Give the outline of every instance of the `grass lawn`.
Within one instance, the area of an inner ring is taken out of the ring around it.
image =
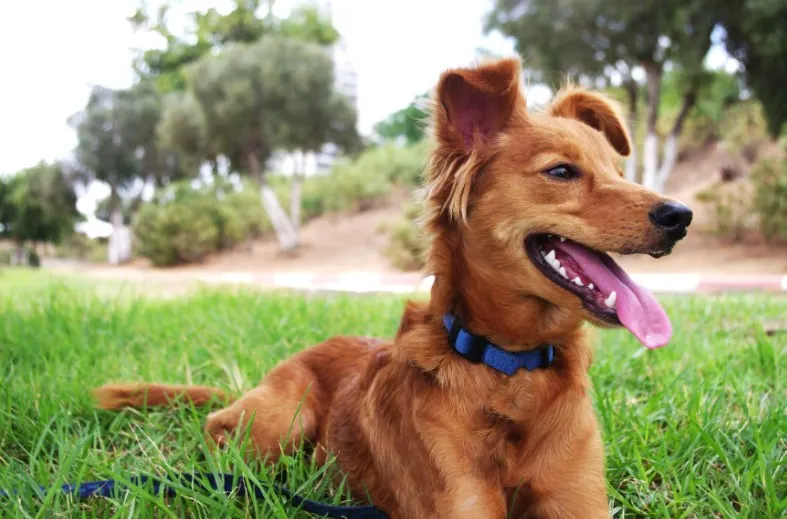
[[[214,454],[206,451],[201,429],[206,410],[183,407],[176,410],[112,413],[92,409],[90,388],[108,381],[127,380],[210,384],[238,392],[251,388],[279,360],[308,345],[335,334],[391,335],[396,329],[402,298],[308,298],[243,291],[203,291],[188,297],[170,299],[101,294],[86,283],[5,270],[0,277],[0,488],[7,489],[111,478],[122,479],[139,472],[204,471],[236,472],[268,485],[274,478],[268,471],[242,462],[236,451]],[[665,299],[676,332],[672,344],[661,350],[646,352],[626,332],[600,332],[592,373],[595,400],[606,443],[610,499],[615,517],[787,518],[787,419],[785,387],[787,334],[765,335],[760,321],[787,315],[787,299],[758,296]],[[177,498],[165,499],[138,487],[118,498],[77,503],[55,491],[34,499],[28,494],[0,502],[2,517],[68,516],[179,517],[290,517],[299,515],[273,493],[257,501],[183,490]],[[282,482],[311,498],[340,502],[348,497],[303,456],[283,459],[276,472]]]

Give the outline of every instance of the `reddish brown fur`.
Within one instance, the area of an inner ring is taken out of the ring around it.
[[[273,369],[258,387],[207,419],[206,432],[220,444],[251,419],[251,438],[257,453],[272,456],[292,447],[302,435],[320,446],[317,454],[335,453],[356,497],[369,496],[393,518],[450,517],[609,518],[605,485],[602,441],[588,394],[591,352],[581,323],[596,319],[581,306],[579,299],[546,279],[526,256],[522,240],[531,232],[554,232],[603,251],[646,252],[657,249],[663,238],[648,220],[648,210],[664,198],[620,178],[619,155],[629,153],[630,141],[615,105],[603,96],[573,88],[561,92],[545,114],[529,113],[520,89],[520,62],[511,59],[443,73],[435,94],[432,124],[435,144],[428,169],[427,228],[432,240],[427,263],[436,277],[429,303],[407,303],[393,344],[348,338],[331,339],[302,352]],[[451,351],[440,317],[448,310],[456,311],[468,328],[511,350],[526,350],[546,341],[558,345],[553,368],[506,376],[483,365],[469,363]],[[548,178],[541,172],[563,162],[575,164],[582,172],[582,179],[568,184]],[[138,404],[118,386],[104,386],[99,395],[104,408]]]

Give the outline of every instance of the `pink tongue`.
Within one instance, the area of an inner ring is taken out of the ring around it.
[[[646,348],[653,349],[666,345],[670,340],[672,333],[671,323],[663,308],[650,292],[637,284],[610,258],[605,261],[597,254],[586,248],[568,241],[556,242],[552,245],[572,257],[605,298],[613,291],[617,293],[616,306],[619,320]]]

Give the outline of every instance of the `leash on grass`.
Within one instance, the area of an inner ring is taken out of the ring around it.
[[[185,473],[168,480],[146,475],[132,476],[129,481],[135,486],[141,486],[151,483],[153,494],[163,493],[169,497],[176,496],[176,491],[170,484],[175,483],[184,486],[193,485],[193,488],[218,490],[228,494],[235,492],[237,496],[242,497],[253,494],[259,499],[264,499],[266,494],[260,486],[241,477],[231,474]],[[275,492],[287,498],[294,506],[299,507],[304,511],[324,517],[340,519],[387,519],[387,514],[372,505],[360,506],[352,506],[332,505],[306,499],[281,486],[271,485]],[[115,479],[88,482],[77,485],[65,484],[60,487],[63,493],[76,495],[81,500],[97,497],[111,497],[125,489]],[[0,498],[8,498],[19,493],[19,491],[7,492],[0,490]],[[46,488],[42,486],[39,490],[46,492]]]

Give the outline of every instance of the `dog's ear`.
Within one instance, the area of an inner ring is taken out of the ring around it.
[[[606,138],[617,152],[623,156],[628,156],[631,151],[631,142],[626,125],[621,115],[619,104],[606,96],[596,92],[592,92],[571,87],[566,87],[559,92],[550,106],[550,114],[554,116],[575,119],[580,121],[603,133]]]
[[[455,145],[458,149],[468,152],[487,146],[506,127],[517,103],[525,103],[519,87],[520,82],[521,68],[519,61],[515,59],[503,59],[476,67],[453,69],[443,73],[437,87],[434,122],[438,140],[441,144]]]
[[[433,153],[429,171],[430,191],[429,198],[449,211],[451,217],[465,220],[473,176],[479,169],[497,138],[510,124],[513,116],[525,114],[525,101],[520,88],[521,65],[518,59],[502,59],[474,67],[451,69],[442,74],[433,99],[432,120],[433,131],[437,146]]]

